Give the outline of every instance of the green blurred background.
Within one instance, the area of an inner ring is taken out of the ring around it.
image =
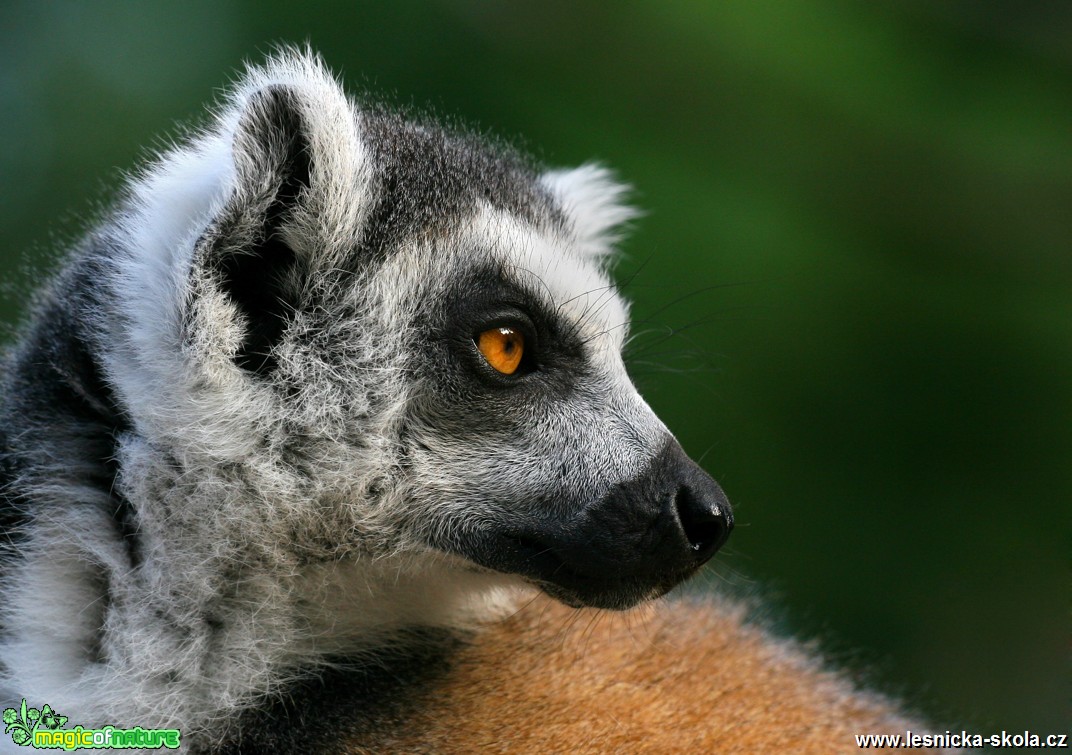
[[[257,0],[119,3],[8,2],[0,6],[0,213],[3,324],[16,322],[46,264],[112,196],[120,175],[183,123],[195,120],[244,59],[257,60],[276,41],[311,42],[354,89],[435,110],[517,141],[553,166],[599,159],[637,187],[636,200],[645,210],[619,269],[640,321],[633,361],[640,388],[689,450],[723,483],[737,507],[738,529],[707,581],[762,591],[785,630],[815,638],[841,663],[942,723],[977,730],[1066,730],[1070,721],[1069,568],[1072,486],[1072,4],[1052,2],[702,2],[430,1],[298,3]]]

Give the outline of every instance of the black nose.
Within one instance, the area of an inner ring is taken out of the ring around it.
[[[720,486],[689,457],[675,440],[669,439],[640,475],[615,486],[600,500],[590,505],[563,527],[550,548],[578,571],[595,578],[672,584],[685,578],[710,559],[726,541],[733,527],[732,507]]]
[[[676,453],[670,463],[677,467],[680,483],[673,500],[673,511],[664,511],[663,516],[675,515],[691,551],[691,557],[697,565],[705,563],[718,551],[728,538],[733,526],[732,510],[727,498],[719,485],[680,450],[680,446],[674,443]]]

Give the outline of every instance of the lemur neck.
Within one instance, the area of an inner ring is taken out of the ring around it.
[[[399,630],[448,629],[465,629],[503,617],[513,611],[529,590],[520,585],[516,579],[468,565],[456,558],[443,555],[422,554],[418,556],[403,555],[378,559],[356,559],[308,566],[296,583],[300,595],[299,604],[321,652],[331,656],[374,646],[383,636],[397,634]]]

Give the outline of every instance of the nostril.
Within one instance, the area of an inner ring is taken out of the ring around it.
[[[724,544],[732,528],[732,516],[725,498],[720,491],[718,496],[706,495],[686,484],[679,488],[675,497],[675,505],[678,517],[689,545],[701,563],[707,560]]]

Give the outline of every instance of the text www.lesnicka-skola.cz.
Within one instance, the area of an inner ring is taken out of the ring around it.
[[[1004,731],[987,735],[969,733],[965,731],[921,734],[909,730],[904,734],[855,734],[856,746],[861,749],[882,748],[979,748],[987,746],[993,748],[1069,748],[1069,734],[1051,734],[1041,735],[1027,731],[1012,733]]]

